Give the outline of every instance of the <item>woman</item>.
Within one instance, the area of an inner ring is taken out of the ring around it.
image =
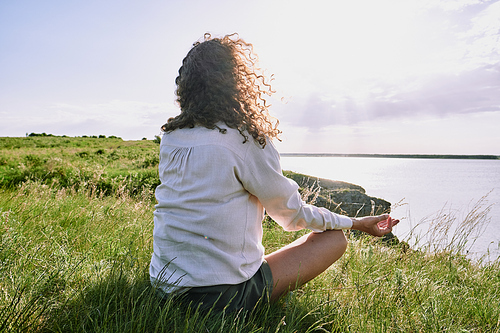
[[[342,229],[356,229],[378,236],[386,234],[399,222],[385,215],[355,219],[335,214],[325,209],[306,204],[301,200],[297,184],[282,175],[278,153],[270,140],[279,138],[278,122],[269,115],[265,96],[274,93],[265,77],[259,72],[251,45],[232,34],[218,39],[206,34],[203,42],[197,42],[184,59],[176,81],[178,102],[182,112],[162,126],[163,136],[161,141],[159,171],[161,184],[156,191],[157,204],[154,216],[154,248],[150,268],[151,281],[163,296],[182,295],[187,301],[201,304],[201,308],[250,309],[260,300],[273,302],[291,290],[317,276],[342,256],[346,249],[347,242]],[[262,221],[265,211],[286,230],[291,231],[307,228],[313,231],[276,252],[264,256]]]

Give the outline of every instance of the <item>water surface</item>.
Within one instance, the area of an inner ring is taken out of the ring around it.
[[[440,214],[457,216],[457,221],[463,221],[478,201],[487,196],[483,203],[483,209],[491,205],[488,215],[490,221],[482,234],[471,249],[471,256],[489,255],[491,261],[499,255],[500,227],[500,160],[389,158],[351,157],[299,157],[281,156],[282,169],[330,179],[345,181],[362,186],[368,195],[382,198],[394,204],[400,202],[404,204],[394,208],[392,216],[404,219],[394,232],[398,237],[414,243],[416,236],[425,234],[433,217]]]

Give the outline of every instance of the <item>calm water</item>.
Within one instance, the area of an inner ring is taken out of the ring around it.
[[[471,256],[489,255],[489,260],[495,259],[500,253],[500,160],[465,160],[419,159],[367,158],[343,157],[289,157],[283,156],[281,160],[282,168],[318,177],[349,182],[362,186],[368,195],[382,198],[394,204],[400,202],[405,203],[393,209],[392,216],[403,219],[394,232],[400,238],[414,243],[417,236],[424,240],[433,216],[439,215],[442,210],[444,214],[457,216],[457,221],[462,221],[480,199],[487,195],[483,208],[491,206],[488,215],[489,222],[471,249]],[[448,232],[450,238],[452,233]]]

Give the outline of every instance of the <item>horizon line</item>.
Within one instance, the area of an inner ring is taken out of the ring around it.
[[[491,160],[500,159],[500,155],[486,154],[388,154],[348,153],[280,153],[280,156],[287,157],[360,157],[383,158],[411,158],[434,159],[486,159]]]

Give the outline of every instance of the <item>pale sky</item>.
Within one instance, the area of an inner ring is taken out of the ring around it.
[[[275,144],[281,152],[441,154],[500,154],[500,1],[462,0],[426,0],[272,1],[198,0],[134,1],[116,0],[96,1],[17,0],[0,2],[0,136],[23,136],[31,132],[73,136],[92,135],[115,135],[127,140],[153,139],[166,119],[179,113],[175,102],[174,81],[182,60],[193,44],[207,32],[217,36],[238,32],[243,39],[252,43],[267,74],[274,74],[274,87],[277,93],[270,112],[280,120],[283,142]]]

